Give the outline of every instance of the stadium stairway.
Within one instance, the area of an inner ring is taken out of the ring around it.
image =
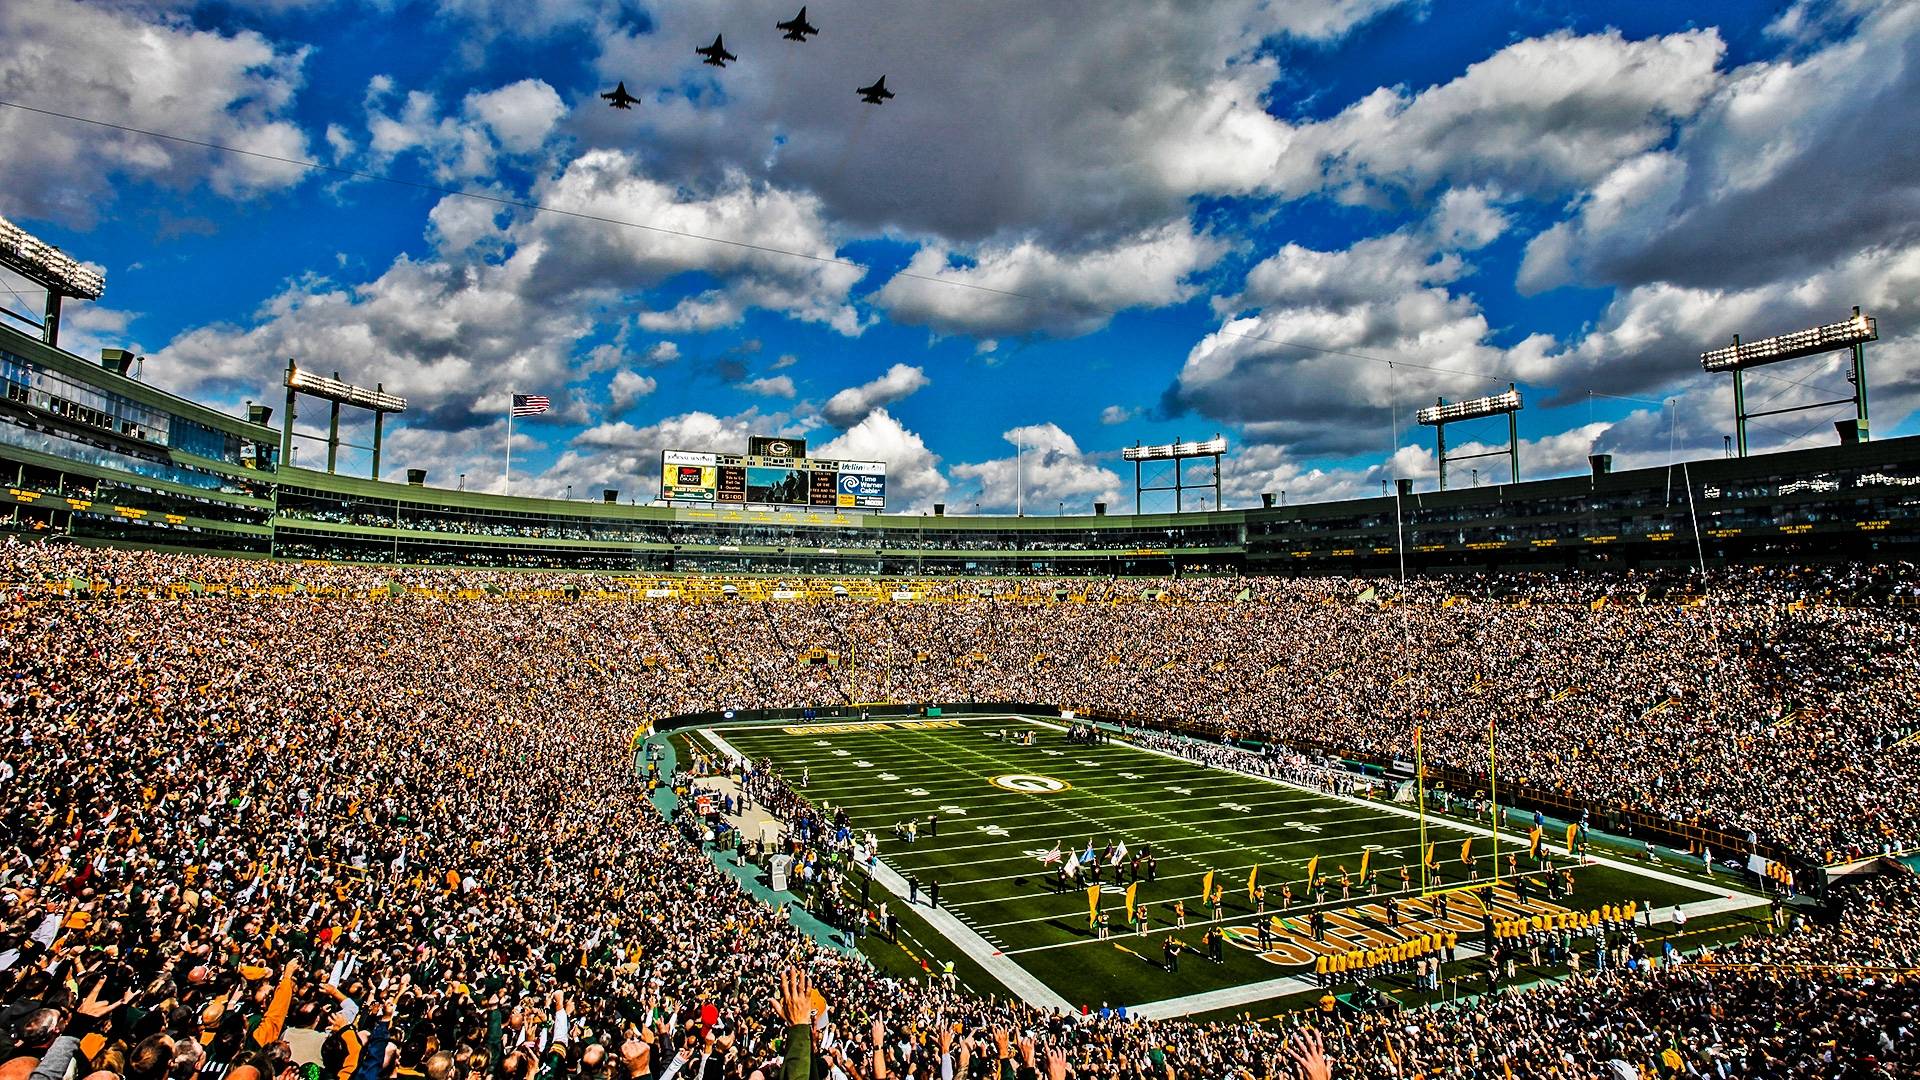
[[[825,946],[844,953],[856,953],[857,949],[841,940],[839,932],[802,907],[795,895],[787,891],[774,891],[760,880],[760,869],[752,863],[738,867],[722,851],[708,851],[710,860],[725,873],[739,882],[743,889],[769,906],[784,907],[791,923]],[[662,748],[662,774],[672,776],[677,766],[677,754],[670,740],[664,735],[649,736],[647,742]],[[680,800],[669,785],[663,785],[652,793],[653,804],[663,816],[670,816]]]

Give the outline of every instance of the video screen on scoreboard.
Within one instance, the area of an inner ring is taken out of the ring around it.
[[[883,510],[886,496],[886,463],[798,458],[777,458],[668,450],[662,454],[661,497],[670,502],[873,510]]]
[[[746,501],[750,503],[764,503],[780,505],[807,505],[809,488],[808,474],[801,469],[763,466],[747,466],[746,471]]]

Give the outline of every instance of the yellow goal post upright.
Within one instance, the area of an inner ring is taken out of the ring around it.
[[[1421,724],[1416,723],[1413,732],[1413,744],[1415,760],[1415,789],[1419,828],[1418,851],[1420,874],[1420,892],[1422,896],[1430,895],[1431,891],[1428,879],[1429,859],[1428,854],[1430,850],[1425,810],[1425,784],[1426,776],[1423,756]]]

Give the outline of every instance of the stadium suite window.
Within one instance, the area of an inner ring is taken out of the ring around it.
[[[0,444],[12,445],[81,463],[202,489],[240,495],[259,495],[257,491],[249,485],[221,476],[199,470],[146,459],[90,443],[71,433],[39,430],[18,424],[0,422]]]
[[[9,400],[56,415],[64,419],[150,442],[163,443],[170,416],[125,397],[67,377],[13,354],[0,351],[0,379],[4,379]]]
[[[171,422],[167,443],[168,447],[206,458],[239,464],[239,438],[195,421],[175,417]]]

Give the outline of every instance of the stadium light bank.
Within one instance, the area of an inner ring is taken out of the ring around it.
[[[1747,420],[1754,418],[1847,404],[1855,406],[1855,418],[1835,423],[1843,443],[1865,442],[1869,437],[1869,409],[1863,345],[1877,339],[1877,321],[1855,306],[1849,319],[1746,343],[1735,334],[1732,344],[1701,353],[1702,369],[1708,373],[1732,372],[1734,379],[1736,442],[1740,458],[1748,455]],[[1748,369],[1845,349],[1852,351],[1852,369],[1848,377],[1853,389],[1850,397],[1755,412],[1747,411],[1744,390],[1744,372]]]
[[[1212,439],[1198,442],[1178,441],[1169,444],[1147,445],[1138,444],[1123,449],[1123,459],[1134,463],[1136,467],[1135,514],[1141,513],[1142,493],[1173,491],[1175,497],[1175,513],[1184,512],[1184,495],[1189,489],[1211,487],[1213,492],[1213,510],[1221,510],[1221,459],[1227,448],[1227,440],[1218,434]],[[1188,483],[1185,478],[1185,462],[1204,458],[1212,461],[1210,480],[1198,484]],[[1147,462],[1171,462],[1171,482],[1166,482],[1166,473],[1157,473],[1150,477],[1144,472]]]
[[[336,472],[337,451],[340,445],[339,430],[340,406],[346,405],[371,411],[375,417],[371,447],[354,447],[360,449],[370,449],[372,455],[371,470],[372,478],[379,479],[381,449],[385,414],[405,412],[408,403],[404,397],[384,392],[381,383],[371,390],[341,381],[337,373],[331,378],[300,369],[294,360],[289,359],[284,379],[287,392],[282,432],[281,461],[290,463],[297,396],[302,393],[331,402],[326,472]]]
[[[1449,403],[1442,398],[1434,405],[1419,409],[1416,413],[1417,424],[1435,427],[1440,490],[1447,488],[1447,466],[1450,461],[1462,461],[1488,457],[1505,456],[1509,459],[1511,482],[1519,482],[1519,468],[1517,425],[1517,414],[1523,406],[1517,389],[1511,383],[1509,390],[1503,393]],[[1446,450],[1445,429],[1448,424],[1501,415],[1508,417],[1508,443],[1505,449],[1449,457]]]
[[[4,218],[0,218],[0,267],[13,271],[45,289],[46,299],[41,319],[37,322],[26,316],[4,308],[0,310],[40,330],[42,342],[57,348],[63,298],[68,297],[92,301],[104,295],[104,275],[36,237]]]

